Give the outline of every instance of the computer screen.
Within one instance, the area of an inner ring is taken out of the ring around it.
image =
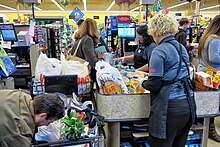
[[[132,28],[118,28],[118,37],[121,38],[135,38],[136,36],[136,31],[134,27],[130,27]]]
[[[72,96],[72,94],[74,91],[77,96],[78,94],[78,88],[77,75],[54,75],[52,76],[45,76],[44,79],[45,88],[45,92],[52,93],[53,93],[57,92],[62,93],[68,96]]]
[[[29,31],[29,25],[14,25],[14,28],[17,35],[20,31]]]
[[[3,41],[17,41],[17,34],[15,32],[14,25],[12,24],[0,24],[0,30],[2,35]]]
[[[0,17],[0,23],[4,23],[4,18],[2,17]]]
[[[189,28],[186,29],[186,34],[189,35],[191,34],[191,29]]]

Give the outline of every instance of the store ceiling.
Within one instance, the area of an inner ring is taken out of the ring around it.
[[[49,11],[51,10],[54,11],[63,11],[52,1],[56,1],[64,10],[71,11],[76,7],[77,7],[83,11],[84,11],[84,1],[86,1],[86,7],[87,11],[106,11],[106,10],[111,4],[114,0],[70,0],[70,3],[66,6],[62,5],[60,1],[62,0],[43,0],[42,4],[36,7],[41,8],[37,10]],[[215,6],[215,8],[213,8],[205,10],[206,11],[211,11],[220,12],[220,0],[201,0],[200,5],[200,9],[205,8],[213,6]],[[126,11],[131,10],[139,6],[140,2],[140,0],[136,0],[135,2],[128,7],[128,4],[125,3],[120,6],[116,4],[115,4],[111,7],[109,11]],[[19,0],[0,0],[0,10],[6,10],[4,11],[11,10],[1,6],[3,5],[8,6],[13,9],[12,10],[17,8],[17,1]],[[195,9],[195,6],[196,2],[191,2],[191,6],[188,2],[185,4],[168,10],[171,11],[185,11],[193,9]],[[180,0],[161,0],[163,5],[163,8],[167,7],[168,8],[175,5],[180,4],[181,4]],[[19,7],[20,10],[30,10],[31,8],[25,4],[25,5],[20,4]],[[146,7],[142,7],[143,12],[145,8]],[[153,7],[151,4],[150,8],[153,9]]]

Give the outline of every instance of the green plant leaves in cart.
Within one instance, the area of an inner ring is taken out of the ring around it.
[[[80,138],[81,136],[81,134],[84,130],[84,122],[80,119],[82,118],[77,118],[76,112],[75,110],[71,112],[69,117],[67,116],[60,120],[65,124],[65,128],[62,129],[62,132],[66,135],[67,139],[73,139],[75,140]]]

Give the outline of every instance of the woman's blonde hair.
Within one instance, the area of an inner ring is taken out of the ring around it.
[[[178,31],[178,24],[177,20],[173,17],[168,16],[170,15],[164,14],[160,14],[160,13],[156,15],[150,20],[149,25],[149,34],[152,35],[155,33],[156,35],[161,36],[165,36],[171,34],[171,35],[175,35]]]
[[[206,30],[205,30],[203,35],[199,41],[198,52],[198,57],[201,58],[203,50],[204,50],[205,43],[208,37],[216,38],[220,38],[220,15],[217,15],[211,22]]]
[[[77,40],[81,39],[82,37],[86,35],[90,36],[93,40],[95,47],[98,43],[99,37],[99,33],[97,27],[96,21],[92,20],[94,19],[87,18],[87,19],[83,21],[83,22],[80,26],[80,27],[76,33],[74,38]]]

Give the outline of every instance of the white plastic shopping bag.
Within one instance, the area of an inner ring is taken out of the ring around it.
[[[48,142],[57,141],[61,139],[61,130],[62,124],[59,120],[57,121],[56,121],[52,123],[47,126],[44,126],[38,127],[38,131],[35,135],[35,140],[38,141],[46,141]]]
[[[96,78],[98,85],[100,89],[100,93],[103,94],[127,94],[128,92],[127,86],[126,86],[118,69],[112,66],[108,63],[104,61],[98,61],[95,66],[96,72]]]
[[[90,72],[88,68],[89,62],[81,63],[79,61],[67,60],[66,60],[64,55],[61,52],[61,57],[62,71],[62,75],[69,75],[76,74],[78,77],[78,93],[79,95],[87,93],[91,91],[90,82]]]
[[[66,60],[64,55],[61,52],[61,58],[62,70],[62,74],[64,75],[77,74],[79,78],[80,77],[86,77],[89,73],[88,67],[89,63],[90,62],[86,62],[83,64],[78,61]]]
[[[35,72],[35,79],[38,81],[40,81],[40,76],[43,75],[43,76],[45,75],[49,76],[50,75],[60,75],[62,70],[61,63],[58,59],[54,58],[49,58],[45,55],[47,54],[41,53],[39,57],[38,58],[36,65]]]

